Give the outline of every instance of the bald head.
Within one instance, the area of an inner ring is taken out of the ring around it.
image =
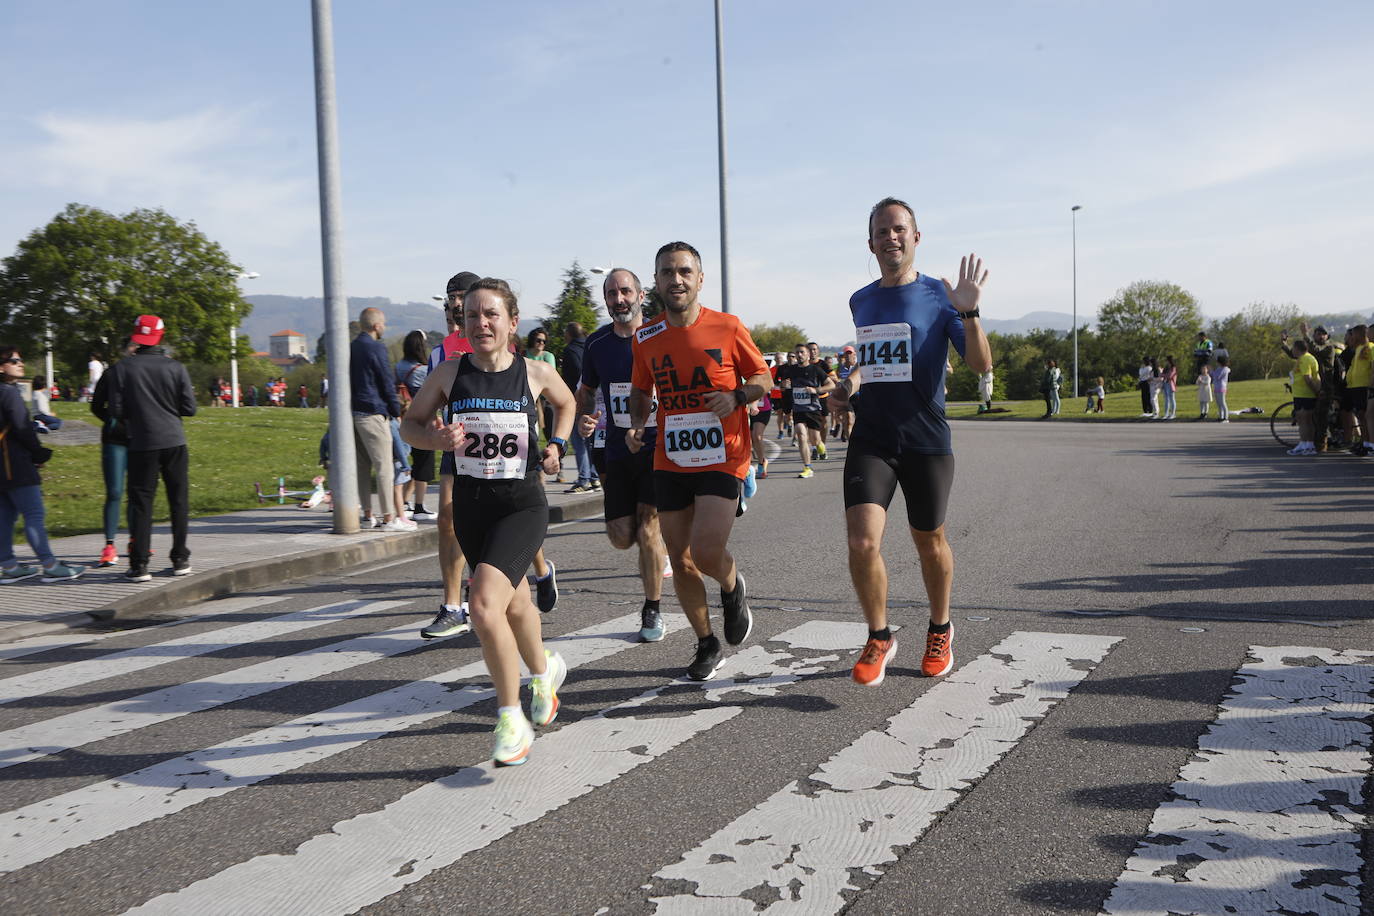
[[[360,328],[365,333],[371,333],[375,336],[380,337],[385,327],[385,315],[379,308],[367,307],[361,313],[359,319]]]

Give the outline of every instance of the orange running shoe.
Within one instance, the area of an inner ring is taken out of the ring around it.
[[[98,562],[98,567],[110,567],[116,565],[117,561],[117,551],[113,544],[106,544],[103,549]]]
[[[852,678],[856,683],[866,686],[877,686],[884,680],[886,667],[890,659],[894,656],[897,649],[896,639],[880,640],[870,637],[852,671]]]
[[[952,667],[953,659],[951,646],[952,630],[947,630],[942,633],[928,632],[926,652],[922,662],[922,673],[929,677],[937,677],[948,673]]]

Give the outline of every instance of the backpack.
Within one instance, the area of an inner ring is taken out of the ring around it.
[[[412,397],[409,390],[408,383],[411,378],[420,365],[418,363],[410,369],[402,380],[398,380],[396,384],[396,394],[403,410],[411,403]]]

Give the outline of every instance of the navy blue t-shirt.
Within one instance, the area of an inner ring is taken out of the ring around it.
[[[892,451],[935,455],[952,454],[950,432],[945,415],[945,369],[950,342],[962,357],[965,353],[965,330],[961,317],[951,303],[941,281],[920,274],[914,282],[895,287],[881,287],[877,281],[851,295],[850,306],[857,333],[857,353],[862,385],[851,402],[856,415],[855,434]]]
[[[606,416],[606,461],[611,462],[628,458],[630,454],[625,444],[625,433],[629,426],[629,399],[633,366],[632,337],[623,338],[616,334],[611,323],[600,328],[587,338],[582,366],[581,383],[589,388],[600,389],[605,406]],[[656,426],[650,425],[644,429],[643,448],[652,452],[656,439]]]

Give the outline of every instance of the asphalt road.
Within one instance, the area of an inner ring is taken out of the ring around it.
[[[756,631],[708,685],[678,681],[694,643],[680,618],[660,644],[634,643],[640,594],[630,555],[610,549],[595,518],[556,527],[545,546],[560,568],[561,599],[544,632],[572,664],[558,721],[536,741],[528,766],[493,772],[488,759],[493,705],[472,636],[423,643],[414,633],[434,611],[437,584],[432,561],[408,561],[234,597],[186,619],[40,652],[0,651],[1,910],[7,913],[630,913],[901,913],[1372,912],[1367,824],[1374,681],[1374,632],[1369,621],[1371,462],[1341,455],[1288,459],[1257,424],[955,424],[957,475],[948,526],[956,557],[954,673],[937,681],[918,676],[925,601],[899,502],[885,542],[900,650],[882,687],[859,689],[847,677],[864,634],[847,575],[841,494],[842,448],[807,481],[786,449],[730,540],[751,587]]]

